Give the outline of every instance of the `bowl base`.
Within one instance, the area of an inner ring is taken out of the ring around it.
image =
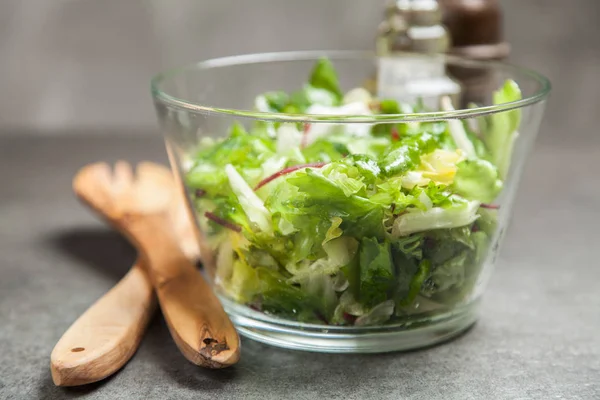
[[[411,319],[399,324],[383,326],[358,328],[295,323],[271,317],[233,302],[225,298],[221,298],[224,306],[240,334],[254,340],[274,346],[291,349],[327,353],[378,353],[413,350],[445,342],[460,335],[475,323],[477,319],[478,301],[457,308],[445,314]]]

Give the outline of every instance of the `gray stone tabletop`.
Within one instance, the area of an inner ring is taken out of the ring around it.
[[[597,168],[600,152],[596,139],[560,145],[547,140],[538,143],[526,167],[515,206],[514,215],[492,281],[484,297],[479,321],[470,331],[449,343],[418,351],[380,355],[332,355],[283,350],[243,339],[242,362],[228,370],[208,371],[191,365],[178,352],[160,315],[156,315],[137,354],[119,373],[100,383],[69,389],[53,387],[49,370],[49,352],[68,326],[125,273],[135,257],[131,247],[79,204],[71,192],[71,178],[78,168],[91,161],[125,159],[135,162],[144,159],[165,162],[165,155],[159,135],[120,134],[84,135],[73,134],[49,138],[11,134],[0,137],[0,365],[0,399],[180,399],[314,399],[600,399],[600,278],[599,257],[600,189]]]

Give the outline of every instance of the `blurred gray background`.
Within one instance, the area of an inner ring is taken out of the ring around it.
[[[123,130],[156,133],[148,82],[153,74],[166,67],[218,56],[253,52],[306,49],[373,49],[376,26],[382,18],[384,0],[159,0],[1,0],[0,8],[0,134],[56,134],[74,132],[81,134]],[[506,36],[513,48],[511,61],[539,70],[551,78],[555,89],[548,107],[544,127],[540,136],[541,141],[568,143],[574,136],[600,144],[598,133],[585,128],[593,125],[600,106],[600,22],[600,0],[503,0]]]

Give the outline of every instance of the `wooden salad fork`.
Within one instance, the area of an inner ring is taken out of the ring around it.
[[[113,170],[105,163],[92,164],[83,168],[74,179],[73,187],[78,197],[129,238],[139,251],[139,257],[129,273],[110,291],[82,315],[59,340],[51,355],[51,372],[55,384],[63,386],[79,385],[98,381],[112,374],[124,365],[136,350],[155,307],[154,289],[173,339],[186,358],[195,364],[210,368],[223,368],[234,364],[239,360],[240,348],[239,336],[218,300],[189,257],[198,255],[193,228],[185,212],[184,205],[170,170],[157,164],[141,163],[135,175],[130,165],[119,161]]]

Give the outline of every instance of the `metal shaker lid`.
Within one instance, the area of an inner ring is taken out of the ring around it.
[[[450,48],[450,37],[448,31],[442,24],[442,12],[436,0],[395,0],[388,3],[386,10],[386,21],[383,26],[390,28],[387,34],[387,42],[389,46],[389,52],[404,51],[431,53],[444,53]]]
[[[397,0],[395,3],[396,12],[403,13],[411,25],[416,26],[428,26],[441,24],[442,20],[442,12],[436,0]]]

